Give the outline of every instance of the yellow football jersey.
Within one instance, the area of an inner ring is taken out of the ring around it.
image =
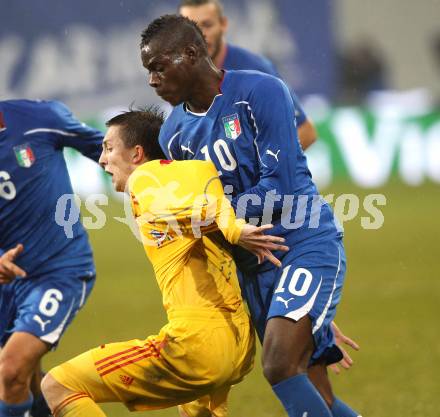
[[[163,303],[166,310],[174,308],[213,308],[232,312],[237,310],[242,302],[234,262],[229,252],[218,237],[219,231],[229,243],[236,244],[244,224],[244,220],[237,220],[229,201],[225,197],[222,185],[215,167],[211,162],[194,160],[190,161],[164,161],[155,160],[146,163],[137,168],[129,178],[129,187],[134,215],[139,226],[146,253],[153,266],[160,289],[163,295]]]

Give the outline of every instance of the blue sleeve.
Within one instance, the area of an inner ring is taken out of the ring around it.
[[[298,98],[293,90],[289,91],[295,108],[295,112],[296,126],[298,127],[302,125],[307,119],[307,117],[302,107],[299,102]],[[276,68],[272,62],[262,57],[259,70],[266,73],[274,76],[278,78],[282,79],[281,75],[278,72]]]
[[[267,74],[272,75],[278,78],[282,78],[281,77],[275,66],[271,61],[264,57],[261,57],[261,59],[258,65],[256,65],[255,69],[256,69]]]
[[[299,102],[298,98],[293,90],[289,91],[295,108],[295,112],[296,126],[298,127],[302,125],[307,119],[307,117],[302,107]],[[276,68],[272,62],[265,58],[261,57],[262,58],[259,64],[261,68],[255,68],[261,71],[274,76],[278,78],[282,79]]]
[[[60,102],[52,101],[50,105],[51,112],[49,117],[51,118],[51,126],[58,130],[57,141],[58,148],[69,147],[74,148],[87,157],[98,162],[102,149],[102,143],[104,135],[102,132],[87,125],[77,120],[66,106]]]
[[[291,116],[295,109],[287,86],[279,79],[272,77],[265,77],[254,89],[249,99],[250,120],[254,122],[256,136],[254,142],[259,160],[259,181],[255,186],[236,196],[231,202],[237,211],[237,204],[241,196],[250,194],[258,196],[262,204],[247,204],[246,217],[259,217],[263,215],[264,203],[268,192],[274,192],[280,196],[295,193],[295,175],[298,151],[300,152],[294,120]],[[274,213],[282,210],[282,197],[279,201],[274,201]]]
[[[297,127],[301,126],[307,119],[307,117],[301,105],[300,106],[299,100],[295,93],[291,89],[291,95],[293,102],[295,110],[295,114],[296,124]]]

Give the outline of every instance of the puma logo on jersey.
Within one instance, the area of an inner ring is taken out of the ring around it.
[[[34,315],[33,318],[38,324],[40,324],[42,332],[46,331],[45,330],[46,325],[50,323],[51,321],[52,320],[43,321],[38,315]]]
[[[195,155],[193,151],[191,150],[189,146],[190,146],[190,143],[188,143],[188,147],[183,145],[181,145],[182,152],[183,151],[185,151],[193,155],[193,156]]]
[[[279,149],[276,153],[274,153],[270,150],[268,150],[270,149],[266,150],[266,153],[269,155],[273,156],[277,161],[278,162],[279,162],[278,157],[278,155],[280,151]]]
[[[276,302],[277,301],[283,302],[287,310],[288,306],[288,303],[292,300],[294,300],[294,297],[290,298],[287,300],[286,300],[282,297],[281,296],[277,296],[276,298]]]

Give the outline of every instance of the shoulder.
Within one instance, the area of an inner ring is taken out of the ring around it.
[[[224,69],[249,70],[257,70],[271,75],[278,76],[278,72],[272,62],[265,57],[252,52],[248,50],[234,45],[228,44],[227,47],[227,53],[224,64]]]
[[[16,100],[12,100],[0,101],[0,109],[4,112],[5,116],[9,121],[11,125],[24,131],[36,128],[51,128],[58,127],[60,118],[62,116],[70,113],[66,106],[60,102],[52,100],[32,100],[18,99]]]
[[[259,71],[247,70],[234,71],[227,71],[227,82],[226,86],[228,90],[237,91],[241,91],[248,94],[273,94],[278,92],[289,93],[289,90],[283,81],[277,77]]]
[[[5,111],[12,112],[17,115],[24,117],[30,117],[28,116],[37,117],[40,115],[44,115],[47,111],[51,111],[55,101],[38,100],[17,99],[13,100],[8,100],[0,101],[0,108],[4,109]]]
[[[136,168],[130,176],[128,182],[130,192],[137,194],[146,188],[151,187],[155,188],[164,186],[172,181],[180,181],[184,178],[185,184],[191,184],[192,187],[196,187],[201,181],[205,183],[208,178],[217,177],[218,173],[213,163],[209,161],[195,160],[184,160],[180,161],[172,160],[153,160],[145,163]]]

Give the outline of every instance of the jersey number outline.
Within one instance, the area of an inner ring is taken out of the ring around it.
[[[214,152],[219,162],[221,167],[226,171],[234,171],[237,167],[237,162],[230,150],[226,141],[222,139],[219,139],[214,142],[213,147]],[[212,160],[208,149],[208,145],[204,145],[200,150],[205,157],[205,161],[210,161]]]
[[[305,268],[297,268],[293,273],[288,286],[288,289],[291,294],[297,296],[304,296],[308,291],[312,282],[313,277],[311,272]],[[291,265],[287,265],[284,269],[278,285],[274,293],[283,293],[285,290],[285,285]],[[301,276],[304,276],[304,280],[301,284],[300,288],[296,288]]]
[[[1,197],[7,200],[11,200],[15,198],[16,194],[16,189],[14,183],[9,179],[11,178],[9,173],[5,171],[0,171],[0,197]]]
[[[63,296],[62,292],[54,288],[46,290],[40,302],[39,307],[40,312],[46,316],[52,317],[58,312],[60,302],[63,300]]]

